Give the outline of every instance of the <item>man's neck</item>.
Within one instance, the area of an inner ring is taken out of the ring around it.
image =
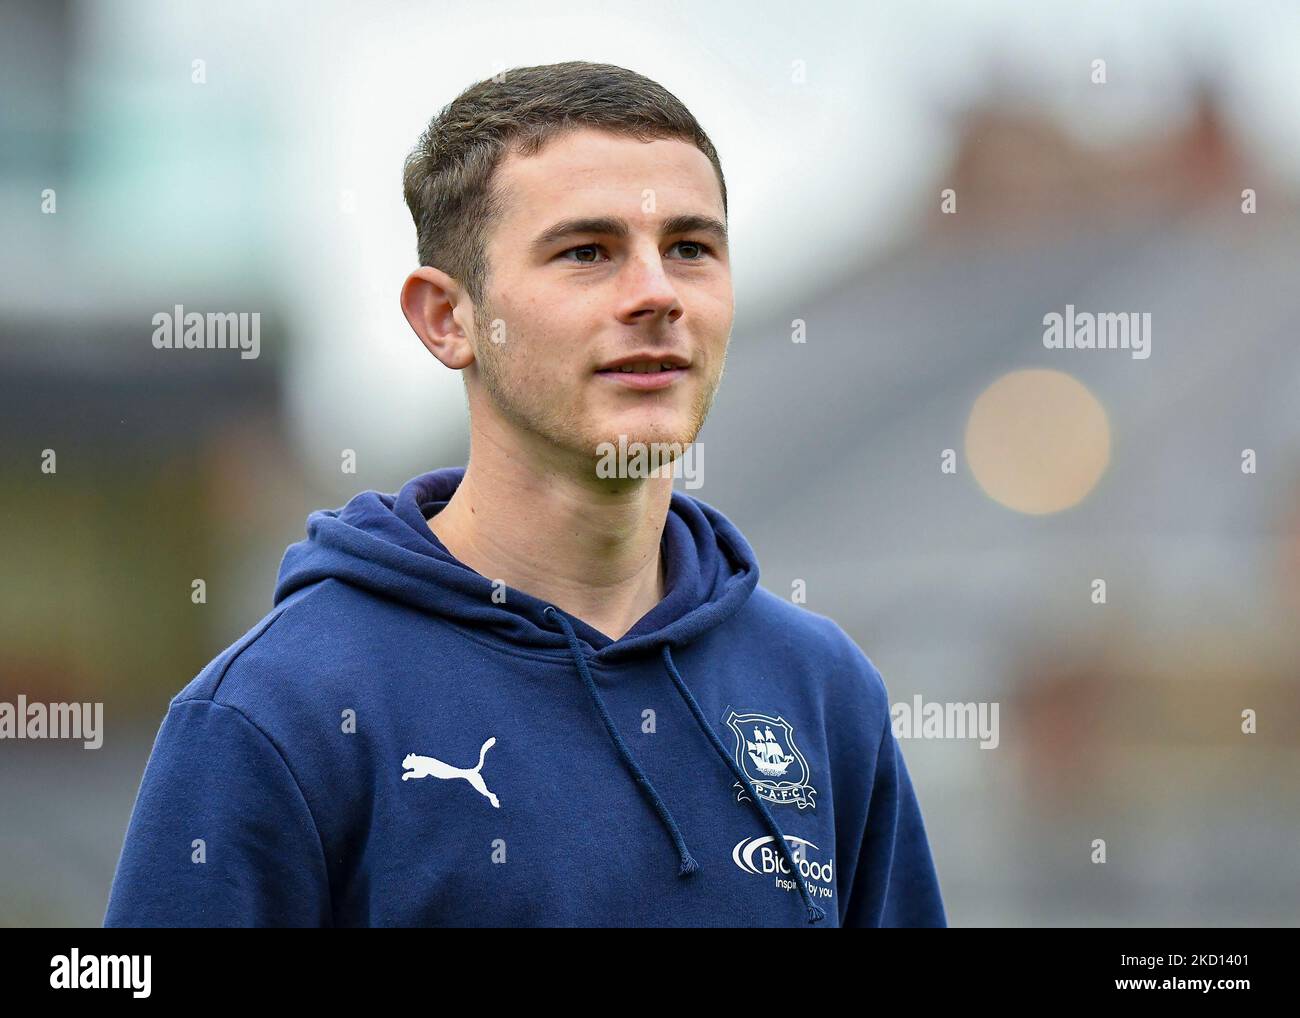
[[[538,459],[503,455],[500,446],[481,442],[473,450],[465,475],[446,506],[427,522],[432,532],[458,560],[486,577],[550,602],[616,641],[664,597],[666,565],[661,562],[660,545],[672,492],[672,476],[614,482],[575,476]]]

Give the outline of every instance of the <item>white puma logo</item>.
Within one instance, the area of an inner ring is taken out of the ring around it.
[[[408,769],[402,775],[402,780],[432,776],[442,779],[462,778],[489,800],[494,808],[500,808],[497,796],[489,791],[480,773],[486,753],[496,742],[495,737],[490,737],[481,747],[478,765],[472,769],[465,769],[454,767],[434,758],[410,753],[403,759],[403,767]]]

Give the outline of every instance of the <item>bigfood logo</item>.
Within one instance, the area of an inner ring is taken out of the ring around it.
[[[788,891],[797,891],[795,878],[771,835],[741,840],[732,850],[733,862],[743,871],[756,875],[773,877],[776,886]],[[809,840],[786,834],[785,839],[791,847],[791,854],[811,897],[833,897],[833,858],[823,862],[808,858],[808,849],[818,851],[818,847]]]

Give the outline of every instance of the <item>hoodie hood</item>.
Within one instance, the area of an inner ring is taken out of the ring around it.
[[[307,539],[288,547],[281,564],[273,601],[278,604],[298,590],[332,577],[516,646],[569,658],[569,641],[547,614],[548,602],[511,587],[503,601],[493,599],[494,583],[456,559],[428,528],[427,519],[445,507],[465,474],[465,467],[447,467],[408,480],[396,495],[365,491],[339,509],[314,511],[307,520]],[[740,532],[716,509],[674,489],[661,543],[666,565],[665,597],[616,642],[572,614],[562,612],[583,648],[599,662],[612,662],[667,646],[682,646],[733,616],[743,607],[758,583],[759,569],[754,553]]]
[[[642,653],[655,653],[706,741],[743,787],[752,787],[749,800],[792,873],[799,872],[786,837],[708,721],[672,658],[672,651],[731,618],[746,604],[758,582],[758,566],[753,551],[738,530],[717,510],[681,492],[673,491],[660,545],[666,564],[665,597],[617,641],[554,605],[514,588],[498,602],[492,581],[457,560],[429,529],[426,520],[446,505],[465,474],[465,467],[446,467],[408,480],[396,496],[364,491],[339,510],[316,511],[308,517],[307,539],[286,549],[273,599],[277,605],[298,591],[330,577],[449,620],[458,627],[508,643],[513,647],[571,663],[626,771],[656,815],[677,855],[679,877],[689,877],[699,869],[671,812],[619,732],[591,674],[591,663],[614,663]],[[804,881],[796,881],[811,923],[824,919],[825,911],[813,903]]]

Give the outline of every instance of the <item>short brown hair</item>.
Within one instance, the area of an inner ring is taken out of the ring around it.
[[[656,82],[619,66],[576,61],[512,69],[468,87],[433,118],[404,163],[404,198],[415,222],[419,264],[437,267],[462,283],[475,303],[481,307],[488,279],[486,243],[490,228],[502,211],[501,196],[492,185],[494,171],[510,149],[522,156],[534,156],[549,139],[577,128],[591,127],[644,140],[677,139],[696,145],[711,161],[718,179],[725,213],[727,203],[726,186],[717,152],[705,132],[682,102]]]

